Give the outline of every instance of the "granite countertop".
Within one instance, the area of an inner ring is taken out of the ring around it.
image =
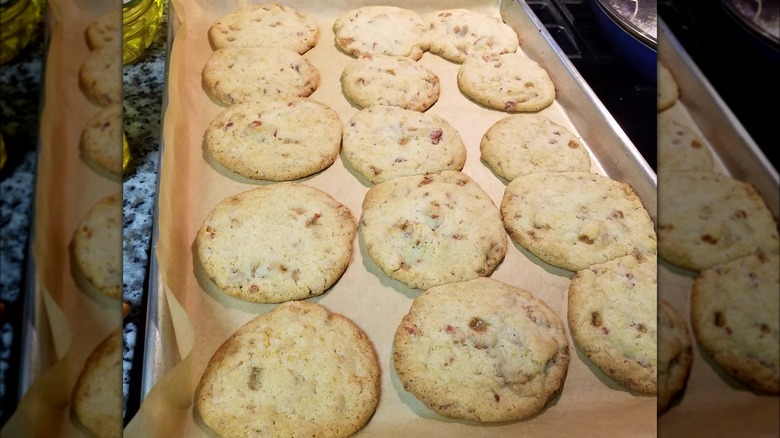
[[[124,67],[124,127],[132,158],[126,170],[123,182],[123,277],[124,299],[132,308],[125,322],[124,328],[123,375],[123,391],[125,398],[125,424],[131,419],[140,405],[140,384],[142,373],[147,296],[145,292],[148,288],[149,281],[155,281],[148,277],[151,257],[151,245],[157,182],[157,176],[161,137],[161,117],[167,45],[168,19],[168,1],[164,0],[165,10],[162,24],[154,41],[140,59]]]
[[[8,407],[14,407],[18,400],[17,375],[21,320],[23,305],[24,280],[32,204],[34,194],[38,131],[38,113],[41,86],[44,39],[44,23],[39,23],[31,43],[12,60],[0,67],[0,110],[2,114],[2,132],[7,152],[7,160],[0,173],[0,425],[13,413]]]
[[[18,386],[21,332],[30,225],[35,188],[39,111],[44,51],[44,27],[41,21],[31,45],[12,61],[0,67],[0,82],[2,121],[2,133],[7,146],[8,159],[0,174],[0,334],[0,426],[9,418],[18,402]],[[164,0],[165,12],[162,25],[153,43],[139,59],[124,68],[124,126],[132,157],[123,179],[123,277],[124,299],[132,308],[124,324],[123,380],[126,420],[130,419],[140,405],[140,385],[148,276],[160,140],[162,100],[166,51],[168,1]]]

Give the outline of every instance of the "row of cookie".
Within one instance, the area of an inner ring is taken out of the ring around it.
[[[336,19],[333,25],[336,46],[347,54],[356,57],[368,54],[406,57],[418,61],[424,52],[428,50],[454,62],[461,63],[470,57],[494,54],[513,53],[518,50],[518,40],[513,30],[499,19],[463,9],[436,11],[422,17],[412,10],[393,6],[365,6],[345,12]],[[217,19],[208,30],[209,41],[215,50],[231,47],[270,47],[287,49],[302,54],[316,46],[319,34],[319,26],[310,17],[292,8],[277,4],[245,5]]]
[[[569,347],[562,323],[546,305],[528,292],[491,279],[481,278],[430,289],[414,300],[409,311],[398,324],[392,347],[393,365],[404,388],[431,409],[447,417],[485,422],[514,421],[535,415],[562,390],[569,363]],[[368,422],[381,401],[380,382],[381,369],[374,346],[363,330],[343,315],[332,313],[320,305],[303,301],[282,304],[242,326],[213,354],[202,376],[195,399],[196,410],[206,424],[220,436],[285,436],[299,434],[344,437],[352,435]]]
[[[246,178],[277,181],[301,178],[323,170],[331,165],[341,150],[351,166],[372,183],[379,183],[395,177],[462,169],[466,158],[466,149],[456,129],[441,117],[392,106],[371,106],[356,113],[343,128],[337,114],[326,105],[304,98],[273,99],[269,98],[254,103],[236,104],[224,110],[213,119],[205,133],[205,151],[222,166]],[[506,117],[495,124],[484,134],[481,143],[482,160],[499,175],[511,181],[518,176],[538,172],[588,171],[591,167],[588,152],[571,132],[541,115],[519,114]],[[318,132],[318,137],[311,136],[309,132]]]
[[[659,255],[673,264],[697,272],[691,291],[691,323],[695,339],[705,352],[732,377],[757,392],[780,393],[780,329],[776,316],[780,310],[778,247],[777,224],[762,197],[753,185],[716,172],[713,166],[714,159],[705,139],[699,136],[689,127],[676,121],[670,110],[679,102],[680,91],[674,76],[663,64],[659,63],[659,90],[658,94],[660,190],[659,205]],[[658,314],[666,328],[659,335],[659,408],[662,413],[684,388],[690,373],[693,358],[690,335],[682,318],[667,316],[676,312],[670,305]]]

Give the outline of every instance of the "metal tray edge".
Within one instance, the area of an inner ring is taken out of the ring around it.
[[[702,72],[660,16],[659,18],[659,60],[665,63],[675,78],[687,92],[680,94],[680,99],[715,150],[716,154],[722,159],[735,178],[747,181],[755,185],[764,198],[776,219],[780,214],[780,202],[777,188],[780,183],[780,177],[777,171],[760,148]],[[748,161],[737,161],[733,155],[734,150],[749,152],[749,156],[741,154],[739,159]]]

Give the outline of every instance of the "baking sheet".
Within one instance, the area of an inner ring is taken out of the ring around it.
[[[689,436],[694,432],[699,436],[719,437],[746,436],[776,436],[780,430],[780,397],[754,394],[730,377],[707,357],[697,346],[690,323],[690,292],[696,273],[676,267],[659,258],[659,298],[665,299],[687,320],[694,347],[694,360],[687,388],[682,398],[658,419],[659,436]],[[715,171],[755,185],[764,198],[771,212],[777,221],[780,192],[778,188],[779,180],[777,172],[685,51],[669,29],[661,19],[659,30],[659,59],[670,71],[678,84],[680,97],[677,103],[665,111],[703,137],[715,158]],[[662,185],[659,189],[661,197],[665,190],[676,190]]]
[[[32,304],[26,311],[26,330],[31,330],[25,340],[25,364],[20,370],[23,394],[16,411],[0,432],[1,436],[87,436],[70,414],[71,391],[88,355],[121,321],[121,302],[104,298],[82,283],[72,267],[71,239],[83,216],[102,197],[121,191],[121,183],[104,178],[87,165],[79,156],[79,143],[82,129],[99,108],[88,101],[79,87],[78,72],[89,51],[83,32],[93,19],[105,12],[112,5],[96,0],[49,0],[47,12],[49,44],[46,50],[45,73],[37,161],[32,243],[32,258],[27,285]]]
[[[193,264],[193,242],[197,230],[205,217],[222,198],[256,187],[254,183],[236,180],[210,166],[203,157],[202,138],[208,122],[224,109],[210,100],[201,85],[201,71],[211,53],[205,32],[215,19],[245,2],[173,0],[170,17],[174,36],[170,54],[159,188],[156,263],[160,275],[148,298],[156,305],[154,323],[150,325],[144,384],[145,400],[125,431],[126,436],[210,436],[192,408],[193,392],[211,355],[238,327],[275,306],[244,303],[214,291],[209,281],[199,277]],[[572,358],[563,392],[540,414],[526,421],[488,426],[448,419],[433,413],[403,389],[391,365],[392,336],[414,297],[421,293],[385,276],[369,257],[357,236],[350,266],[336,285],[321,297],[310,299],[351,319],[367,333],[377,349],[382,369],[381,399],[376,412],[359,436],[406,436],[433,433],[437,436],[555,435],[575,431],[579,435],[598,435],[608,428],[636,436],[656,436],[656,398],[633,394],[611,381],[587,361],[570,340]],[[592,153],[593,171],[632,184],[651,215],[655,217],[655,175],[644,160],[524,3],[471,0],[448,3],[447,8],[464,7],[495,16],[503,15],[518,33],[524,53],[547,68],[559,93],[556,102],[541,113],[577,133]],[[442,92],[438,102],[427,112],[444,117],[460,132],[469,154],[463,171],[479,183],[498,207],[505,185],[479,160],[479,140],[491,125],[508,114],[475,105],[459,92],[455,78],[459,66],[427,52],[420,61],[440,77]],[[321,73],[320,87],[310,98],[330,105],[345,123],[357,111],[342,94],[339,77],[350,57],[335,49],[331,24],[344,11],[374,2],[339,1],[324,5],[304,0],[284,3],[313,17],[320,25],[319,45],[304,55]],[[504,260],[491,277],[531,291],[565,321],[568,284],[573,273],[546,264],[511,242]],[[323,189],[347,206],[358,220],[362,201],[369,187],[339,158],[329,169],[298,182]],[[393,3],[423,13],[442,8],[438,2],[401,1]]]

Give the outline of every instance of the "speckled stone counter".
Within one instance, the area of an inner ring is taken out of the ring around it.
[[[131,307],[131,311],[125,321],[124,331],[123,376],[123,389],[125,397],[125,422],[129,421],[137,410],[140,403],[140,382],[142,374],[144,339],[149,267],[151,256],[151,247],[154,205],[156,197],[157,175],[161,136],[161,115],[167,45],[167,1],[162,25],[154,41],[141,58],[124,68],[124,126],[132,157],[123,179],[123,275],[124,299]]]
[[[42,66],[44,39],[43,25],[40,23],[30,45],[11,61],[0,66],[0,111],[2,115],[1,128],[7,151],[7,160],[0,174],[0,425],[12,413],[8,407],[16,406],[18,387],[17,383],[19,346],[25,272],[32,204],[35,182],[35,173],[37,149],[39,104],[42,78]]]

